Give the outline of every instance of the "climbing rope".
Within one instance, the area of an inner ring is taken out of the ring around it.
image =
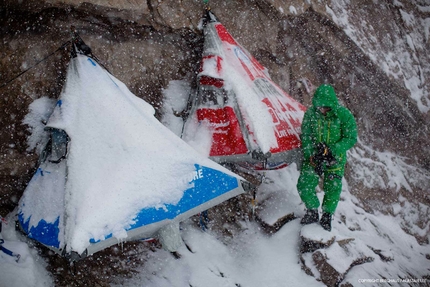
[[[1,89],[6,86],[19,77],[46,60],[59,51],[63,49],[70,44],[72,45],[72,57],[75,57],[77,52],[81,54],[87,55],[87,56],[92,58],[98,63],[107,71],[109,71],[92,52],[91,49],[84,42],[77,32],[74,26],[72,24],[71,28],[71,32],[72,40],[67,41],[54,51],[40,60],[30,67],[9,80],[1,85],[0,88]],[[208,0],[203,0],[206,1]]]
[[[46,60],[53,55],[59,51],[64,48],[72,42],[69,40],[63,44],[53,52],[46,56],[42,59],[38,61],[33,65],[27,69],[23,71],[17,75],[1,85],[0,88],[1,89],[9,84],[13,81],[27,72],[31,69],[35,67]]]

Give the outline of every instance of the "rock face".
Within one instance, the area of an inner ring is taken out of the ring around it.
[[[412,168],[408,172],[412,177],[418,167],[430,173],[429,125],[430,55],[429,27],[430,7],[427,0],[376,1],[372,0],[352,1],[251,0],[229,1],[211,1],[212,10],[233,36],[267,68],[273,80],[303,104],[310,105],[313,86],[328,82],[334,86],[342,103],[352,111],[358,122],[360,143],[381,151],[388,151],[405,157]],[[193,84],[198,70],[203,43],[199,22],[204,9],[203,0],[149,0],[145,1],[129,0],[2,0],[0,6],[0,137],[0,215],[4,216],[13,210],[36,167],[37,155],[34,150],[28,150],[26,139],[30,132],[22,122],[30,104],[36,99],[46,96],[55,99],[61,91],[69,56],[67,47],[58,49],[70,39],[70,27],[73,25],[101,62],[112,74],[126,84],[132,92],[154,106],[157,117],[161,117],[162,93],[171,80],[182,80]],[[389,250],[363,245],[361,241],[351,238],[330,237],[320,240],[302,233],[301,263],[306,271],[329,286],[353,286],[356,282],[349,278],[355,266],[376,260],[390,263],[393,259]],[[377,209],[379,205],[366,205],[369,199],[390,202],[399,198],[398,193],[364,184],[356,179],[348,168],[346,176],[350,187],[365,208]],[[401,202],[386,212],[396,215],[407,205],[430,205],[428,176],[408,181],[413,192],[404,192]],[[416,224],[427,231],[418,235],[411,231],[421,244],[428,244],[428,210],[414,218]],[[290,215],[273,225],[261,225],[268,234],[275,233],[286,222],[296,217]],[[339,266],[333,258],[343,255],[345,266]],[[238,198],[234,203],[237,211],[245,201]],[[348,228],[353,231],[361,227],[355,223]],[[387,190],[391,191],[392,185],[387,182]]]
[[[366,246],[360,241],[356,242],[354,238],[349,238],[337,239],[335,235],[325,231],[317,224],[312,224],[302,228],[300,236],[301,254],[300,258],[302,266],[306,273],[322,281],[327,286],[350,286],[345,284],[352,283],[343,281],[348,272],[355,266],[374,261],[375,251],[370,246]]]
[[[311,96],[298,82],[305,77],[316,86],[326,81],[333,84],[342,103],[351,109],[357,120],[362,142],[380,150],[388,150],[407,157],[413,165],[430,170],[430,155],[428,135],[429,110],[428,81],[430,76],[428,28],[424,19],[429,16],[429,7],[423,2],[401,0],[394,5],[367,0],[360,2],[360,6],[340,7],[337,1],[281,1],[246,0],[242,1],[219,1],[212,3],[212,10],[235,38],[266,66],[275,82],[307,106]],[[153,105],[159,118],[163,90],[171,80],[183,80],[194,83],[204,40],[198,27],[204,7],[203,1],[191,0],[137,1],[25,0],[21,1],[3,0],[0,10],[0,54],[0,102],[3,112],[0,116],[0,213],[4,216],[13,209],[35,169],[37,157],[32,150],[27,150],[26,139],[29,128],[21,124],[31,102],[43,96],[56,98],[61,90],[69,54],[68,49],[57,49],[70,39],[70,26],[74,25],[81,36],[108,70],[126,84],[132,92]],[[11,81],[16,76],[50,54],[51,56],[24,74]],[[414,187],[419,191],[427,188],[418,182]],[[390,51],[400,51],[398,56]]]

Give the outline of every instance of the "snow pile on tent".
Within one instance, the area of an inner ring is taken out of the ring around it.
[[[243,192],[239,177],[198,153],[154,118],[154,110],[150,105],[133,95],[124,84],[108,73],[92,58],[79,54],[70,62],[65,86],[47,125],[52,137],[41,157],[39,168],[29,184],[20,202],[18,215],[21,226],[27,235],[58,252],[92,253],[123,240],[128,240],[150,236],[172,220],[179,221]]]
[[[22,239],[16,231],[14,222],[15,214],[11,212],[8,216],[9,220],[5,219],[0,229],[0,241],[4,240],[3,244],[0,243],[0,247],[6,248],[15,254],[19,254],[19,260],[0,249],[0,286],[18,286],[23,287],[27,286],[38,287],[55,286],[52,279],[46,268],[46,264],[43,259],[39,256],[37,251],[30,245],[22,241]],[[0,215],[0,221],[2,219]]]
[[[198,75],[198,89],[196,95],[192,98],[190,117],[185,126],[183,139],[197,148],[210,147],[204,152],[217,162],[230,162],[246,164],[253,169],[268,169],[279,168],[297,160],[300,143],[301,123],[305,109],[302,105],[291,97],[272,81],[267,71],[248,51],[238,44],[211,12],[207,11],[204,26],[205,43],[200,71]],[[212,144],[207,144],[208,134]]]

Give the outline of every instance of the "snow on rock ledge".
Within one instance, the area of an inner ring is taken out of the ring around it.
[[[312,224],[303,227],[300,234],[300,250],[301,254],[300,258],[303,268],[307,274],[313,276],[328,286],[338,286],[344,279],[349,271],[355,266],[374,261],[375,252],[361,241],[353,238],[347,238],[335,241],[335,235],[322,229],[318,224]]]
[[[319,224],[315,223],[315,224],[306,225],[301,229],[300,236],[301,243],[300,246],[300,251],[303,253],[312,252],[318,249],[323,248],[328,248],[334,243],[336,236],[331,233],[326,231],[321,228]]]

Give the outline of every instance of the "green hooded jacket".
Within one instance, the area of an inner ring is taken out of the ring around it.
[[[334,89],[331,85],[323,84],[316,89],[312,102],[313,105],[305,112],[302,124],[302,131],[301,136],[303,156],[305,161],[309,161],[310,157],[316,153],[316,146],[318,142],[325,142],[332,152],[336,159],[338,164],[335,166],[341,166],[346,164],[346,151],[354,146],[357,140],[357,131],[356,122],[351,112],[346,108],[340,105],[336,96]],[[318,107],[330,107],[331,109],[325,116],[319,111]]]

